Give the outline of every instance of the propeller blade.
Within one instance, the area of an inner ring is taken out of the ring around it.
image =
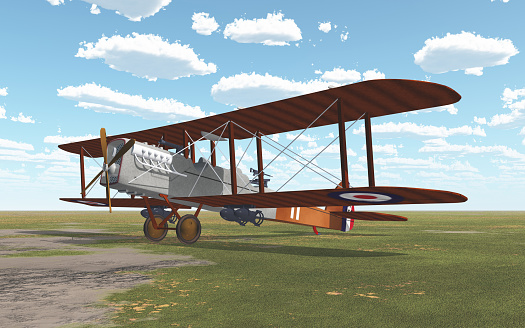
[[[134,145],[135,141],[134,139],[130,139],[121,149],[115,156],[108,165],[108,167],[114,164],[119,159]]]
[[[90,189],[88,188],[100,177],[103,172],[104,171],[100,171],[90,183],[86,186],[84,190]]]
[[[101,128],[100,131],[101,146],[104,159],[104,163],[108,164],[107,163],[107,145],[106,136],[106,132],[104,128]]]
[[[109,183],[109,178],[107,172],[106,173],[106,194],[109,207],[109,212],[112,213],[110,192]]]
[[[112,165],[130,149],[134,145],[135,141],[134,139],[130,139],[121,149],[112,160],[108,165],[108,167]],[[104,171],[102,169],[85,188],[84,190],[86,190],[101,176]]]

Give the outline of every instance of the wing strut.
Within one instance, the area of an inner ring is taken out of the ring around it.
[[[341,166],[342,182],[342,188],[349,188],[348,164],[347,159],[346,140],[346,136],[345,121],[343,116],[342,107],[342,100],[338,98],[337,104],[338,120],[340,153]]]
[[[375,187],[374,167],[373,158],[372,139],[370,114],[367,112],[365,115],[365,135],[366,141],[367,161],[368,173],[369,187]]]
[[[232,195],[236,195],[237,193],[237,185],[236,164],[235,156],[234,135],[234,125],[232,121],[230,121],[228,125],[229,135],[229,143],[230,161],[231,187],[231,191]]]

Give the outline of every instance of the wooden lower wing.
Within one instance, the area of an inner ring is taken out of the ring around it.
[[[145,201],[141,198],[137,198],[133,199],[129,198],[112,198],[111,203],[112,207],[130,207],[145,208]],[[108,206],[106,198],[60,198],[60,200],[75,203],[91,206],[106,207]],[[149,200],[150,206],[166,206],[166,202],[158,199],[150,198]],[[182,205],[177,205],[181,209],[188,209],[192,207]]]
[[[233,195],[202,196],[200,197],[176,197],[172,198],[215,207],[222,207],[226,205],[251,205],[258,208],[306,207],[329,206],[374,205],[413,204],[444,203],[457,203],[466,201],[467,197],[457,193],[447,191],[427,189],[402,187],[366,187],[294,191],[257,193],[249,193]]]
[[[407,221],[407,218],[400,216],[382,213],[370,212],[330,212],[331,214],[339,216],[344,218],[360,220],[375,221]]]

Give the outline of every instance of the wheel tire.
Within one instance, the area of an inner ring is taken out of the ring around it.
[[[182,217],[178,222],[176,228],[177,237],[182,243],[187,244],[192,244],[196,242],[199,238],[201,233],[201,225],[199,220],[194,215],[188,214]]]
[[[147,218],[144,224],[143,230],[145,235],[148,240],[155,242],[159,242],[164,239],[167,234],[168,230],[166,229],[155,229],[153,225],[153,223],[150,218]],[[159,215],[155,215],[154,217],[158,226],[161,224],[164,219],[163,217]],[[167,228],[167,223],[165,223],[163,227],[163,228]]]

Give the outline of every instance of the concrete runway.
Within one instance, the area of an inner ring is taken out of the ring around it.
[[[16,257],[10,258],[0,257],[0,327],[55,327],[74,323],[106,324],[110,322],[107,315],[108,310],[92,306],[109,293],[126,290],[139,284],[148,283],[152,280],[147,276],[139,274],[121,274],[120,271],[152,270],[161,268],[191,265],[209,265],[214,263],[194,259],[190,256],[147,254],[135,249],[127,248],[118,248],[104,249],[84,247],[82,245],[105,239],[129,239],[134,237],[96,236],[105,231],[98,229],[73,229],[46,231],[34,231],[20,229],[0,230],[0,256],[34,250],[77,250],[95,252],[85,255],[42,257]],[[55,236],[57,232],[68,233],[69,237]],[[36,235],[36,237],[17,238],[16,235]],[[87,233],[93,234],[89,237],[74,236]]]

